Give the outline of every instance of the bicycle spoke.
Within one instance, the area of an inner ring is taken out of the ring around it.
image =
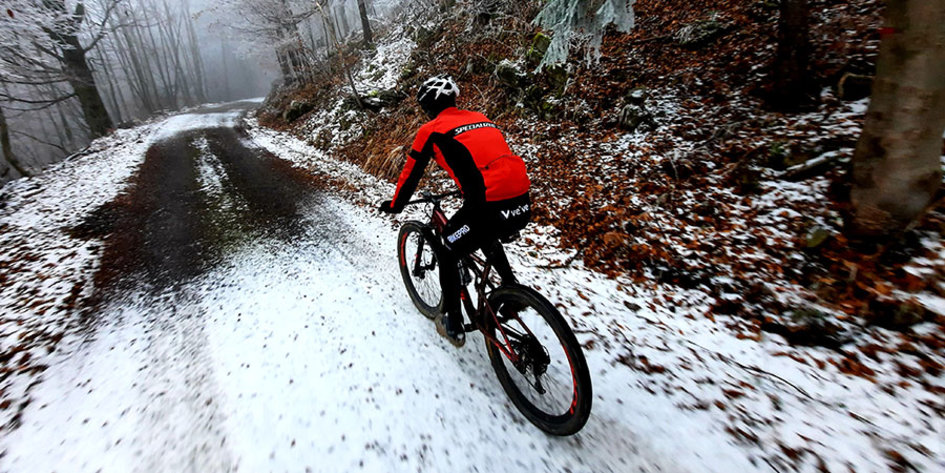
[[[543,411],[558,415],[566,413],[573,403],[574,381],[569,361],[551,328],[542,322],[539,316],[530,308],[513,317],[508,317],[500,324],[500,329],[508,339],[508,344],[517,355],[517,362],[507,359],[506,363],[511,366],[512,381],[521,387],[521,391],[528,401]],[[554,356],[549,355],[548,350],[555,350]],[[533,320],[532,327],[524,319]]]
[[[439,280],[437,260],[432,248],[423,235],[423,227],[412,223],[406,226],[401,235],[399,250],[402,256],[402,274],[409,293],[414,302],[423,314],[429,318],[437,317],[442,295]]]

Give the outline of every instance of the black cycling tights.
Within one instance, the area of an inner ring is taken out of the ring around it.
[[[446,312],[449,316],[449,323],[457,329],[462,320],[460,301],[460,285],[458,263],[460,257],[465,256],[447,248],[437,241],[436,249],[440,262],[440,281],[443,292]],[[497,272],[501,278],[503,285],[516,282],[506,255],[503,248],[496,238],[484,244],[481,248],[488,261],[492,264],[493,270]]]

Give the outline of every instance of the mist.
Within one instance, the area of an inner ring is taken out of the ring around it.
[[[149,118],[205,103],[226,102],[266,95],[280,76],[272,45],[262,38],[238,34],[230,26],[237,22],[241,11],[220,8],[220,2],[197,0],[93,0],[85,3],[60,0],[55,9],[38,0],[12,0],[5,2],[0,19],[0,140],[0,184],[24,175],[34,174],[88,145],[92,139],[114,129],[134,126]],[[83,101],[78,84],[94,83],[107,116],[99,130],[89,124],[89,100]],[[67,67],[72,36],[83,51],[90,77],[83,79],[81,71]],[[77,28],[68,22],[79,18]]]

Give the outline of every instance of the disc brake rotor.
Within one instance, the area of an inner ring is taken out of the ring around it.
[[[550,357],[547,351],[541,343],[532,335],[528,333],[522,341],[511,341],[510,346],[518,356],[518,360],[514,365],[517,370],[524,376],[530,370],[534,378],[534,382],[533,386],[539,394],[544,394],[545,390],[542,384],[541,379],[550,363]]]

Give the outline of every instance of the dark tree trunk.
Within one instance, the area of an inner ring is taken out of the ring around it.
[[[945,2],[921,0],[889,0],[872,98],[867,112],[864,128],[853,158],[853,187],[851,192],[852,212],[846,221],[848,233],[857,238],[887,238],[897,235],[925,212],[942,183],[942,169],[940,161],[943,131],[945,127]]]
[[[768,105],[778,110],[793,111],[810,103],[808,74],[811,49],[809,35],[810,9],[807,0],[781,0],[778,36],[778,47],[773,69],[773,84],[768,99]]]
[[[114,127],[101,98],[93,75],[86,61],[85,52],[79,45],[77,38],[73,37],[76,48],[63,49],[64,65],[69,75],[69,82],[72,87],[81,106],[92,139],[105,135],[109,129]]]
[[[292,71],[291,65],[286,53],[282,48],[277,53],[277,61],[280,67],[281,73],[286,84],[291,84],[294,80],[294,75]]]
[[[329,65],[329,71],[333,71],[333,67],[331,63],[330,58],[332,51],[332,42],[330,38],[330,21],[331,21],[328,17],[323,15],[322,18],[322,22],[326,51],[325,49],[326,59]]]
[[[63,51],[64,63],[70,75],[69,82],[82,108],[82,113],[85,117],[85,122],[89,127],[89,133],[92,139],[105,135],[113,125],[101,97],[98,92],[98,88],[89,66],[85,61],[85,51],[77,49]]]
[[[71,15],[71,27],[63,27],[64,31],[48,30],[49,36],[60,44],[62,57],[63,70],[81,106],[92,139],[102,136],[113,126],[105,106],[98,91],[94,77],[86,58],[87,51],[81,44],[78,37],[78,26],[83,21],[85,14],[84,4],[80,2],[76,5],[75,10]],[[44,7],[66,14],[65,0],[43,0]]]
[[[373,44],[373,37],[365,3],[365,0],[358,0],[358,4],[364,39],[364,43],[369,46]]]
[[[0,107],[0,150],[6,162],[22,176],[30,176],[13,154],[8,127],[2,107]]]

